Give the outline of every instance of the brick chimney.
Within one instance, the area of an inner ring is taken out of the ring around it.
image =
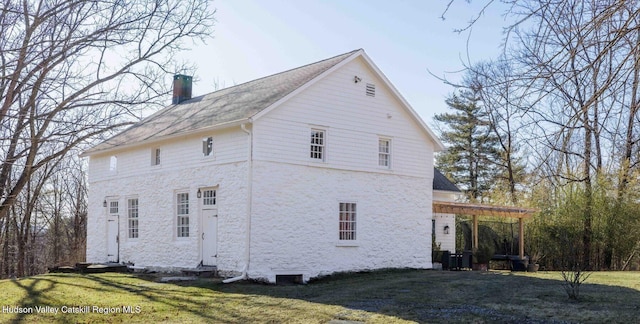
[[[178,74],[174,75],[173,86],[173,91],[172,104],[178,104],[186,100],[191,99],[192,93],[192,77],[184,75]]]

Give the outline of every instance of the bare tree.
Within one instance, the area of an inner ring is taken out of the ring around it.
[[[2,0],[0,16],[0,237],[5,243],[3,249],[5,263],[15,253],[21,261],[25,259],[26,250],[21,247],[31,234],[28,229],[34,209],[22,203],[37,200],[39,192],[33,186],[44,186],[50,170],[72,150],[90,140],[105,136],[109,133],[140,118],[147,111],[162,107],[168,90],[168,82],[161,82],[168,74],[188,72],[193,67],[173,61],[175,54],[182,49],[186,41],[203,41],[210,36],[214,13],[207,0],[182,1],[176,0],[143,1],[91,0],[18,1],[13,0]],[[17,254],[8,242],[18,241]],[[20,265],[19,274],[25,274],[24,265]],[[9,265],[4,264],[5,273],[9,273]],[[82,203],[78,200],[78,211]]]
[[[163,0],[150,2],[96,1],[63,0],[38,2],[5,0],[0,15],[0,61],[0,136],[1,140],[0,191],[4,193],[0,201],[0,216],[5,217],[8,210],[35,170],[64,155],[72,148],[98,135],[124,125],[140,115],[139,109],[161,105],[160,101],[168,91],[165,82],[156,82],[166,75],[188,67],[174,65],[173,56],[187,39],[203,39],[209,36],[213,20],[213,13],[206,0],[191,1]]]

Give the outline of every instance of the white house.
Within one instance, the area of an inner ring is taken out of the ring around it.
[[[132,262],[137,266],[166,269],[193,268],[202,265],[216,266],[222,275],[276,281],[277,276],[297,276],[303,280],[335,272],[383,268],[431,268],[432,228],[436,228],[436,238],[443,248],[455,244],[453,215],[431,215],[434,194],[448,200],[451,188],[434,191],[434,153],[444,146],[362,49],[191,99],[191,78],[179,75],[174,78],[174,103],[110,139],[84,152],[89,158],[89,202],[87,262]]]

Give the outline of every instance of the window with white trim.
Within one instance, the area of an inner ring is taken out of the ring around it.
[[[378,158],[378,164],[383,167],[390,168],[391,152],[391,140],[389,139],[380,138],[378,144],[379,151]]]
[[[189,237],[189,193],[178,193],[176,198],[176,202],[177,230],[177,237]]]
[[[339,205],[339,238],[341,241],[348,240],[356,240],[356,203],[342,203],[342,201]]]
[[[154,165],[160,165],[161,159],[161,149],[159,148],[154,148],[152,151],[151,164]]]
[[[116,171],[117,169],[117,157],[115,156],[111,156],[110,159],[109,166],[109,170],[112,171]]]
[[[324,161],[325,153],[325,146],[326,134],[324,130],[316,129],[312,129],[310,135],[311,142],[310,143],[310,158],[314,160]]]
[[[216,190],[214,189],[206,190],[202,191],[203,203],[204,206],[215,206],[216,204]]]
[[[118,215],[119,211],[119,205],[117,200],[115,200],[109,202],[109,214],[112,215]]]
[[[208,138],[203,138],[202,143],[202,150],[203,156],[207,157],[213,155],[213,141],[212,137],[206,137]]]
[[[139,212],[139,203],[137,198],[128,199],[128,204],[127,208],[128,214],[128,238],[139,238],[139,224],[138,220]]]

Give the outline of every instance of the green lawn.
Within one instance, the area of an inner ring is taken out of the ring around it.
[[[158,283],[152,279],[125,274],[95,274],[89,275],[51,274],[18,280],[0,280],[0,307],[5,308],[0,314],[0,322],[77,322],[86,323],[119,322],[211,322],[234,323],[260,322],[281,323],[326,323],[333,320],[345,320],[377,323],[424,322],[527,322],[531,323],[552,322],[638,322],[640,318],[640,272],[594,272],[581,291],[582,301],[576,302],[568,299],[561,285],[560,273],[542,272],[536,274],[501,272],[458,272],[401,270],[356,274],[343,274],[301,286],[273,286],[243,282],[226,285],[215,279],[204,279],[192,282],[177,284]],[[33,314],[6,313],[6,308],[21,307],[25,310],[33,309]],[[37,313],[36,306],[47,306],[58,309],[58,313]],[[89,306],[89,313],[62,313],[63,310],[85,310],[84,306]],[[131,306],[131,313],[123,313],[127,306]]]

